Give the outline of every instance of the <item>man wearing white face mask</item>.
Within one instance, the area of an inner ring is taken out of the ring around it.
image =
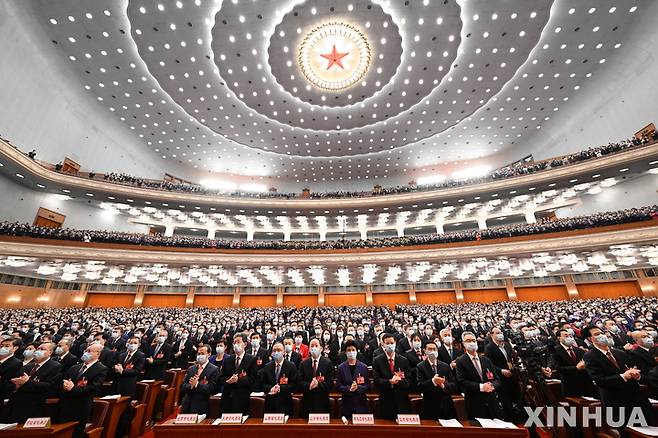
[[[560,329],[557,333],[557,339],[559,343],[552,356],[552,369],[556,370],[561,381],[562,393],[564,397],[594,396],[598,395],[591,378],[585,368],[585,363],[583,359],[585,353],[581,348],[577,347],[574,336],[567,329]]]
[[[233,349],[234,355],[229,359],[224,361],[223,369],[219,379],[219,385],[223,387],[222,400],[222,411],[228,413],[241,413],[244,415],[249,415],[249,408],[250,394],[254,389],[257,382],[257,372],[256,358],[245,352],[247,345],[247,335],[243,333],[236,333],[233,339]]]
[[[408,360],[402,355],[396,353],[396,343],[394,335],[388,334],[382,335],[382,343],[385,353],[378,356],[373,360],[373,380],[380,396],[379,409],[381,418],[388,419],[395,419],[398,414],[406,414],[413,413],[408,395],[411,386],[410,382],[411,374]]]
[[[113,390],[112,394],[119,394],[132,397],[136,394],[136,383],[144,369],[146,357],[139,349],[141,340],[137,337],[132,337],[127,341],[125,350],[119,354],[118,361],[114,366],[112,370]]]
[[[628,353],[633,361],[640,370],[643,377],[648,375],[649,371],[657,365],[655,358],[654,339],[646,330],[639,330],[631,333],[631,337],[635,343],[636,347],[629,350]],[[643,380],[641,383],[645,383]]]
[[[456,368],[456,359],[463,354],[463,350],[455,346],[454,345],[451,329],[449,328],[443,328],[439,333],[441,340],[441,344],[438,350],[439,359],[444,362],[449,364],[453,370]]]
[[[34,359],[27,365],[21,368],[19,376],[10,380],[15,389],[9,400],[7,415],[3,421],[23,423],[27,418],[43,416],[44,412],[45,400],[56,392],[61,384],[61,365],[57,362],[50,359],[54,351],[54,343],[42,343],[34,353]]]
[[[167,336],[166,330],[162,329],[158,331],[154,340],[154,344],[150,346],[149,353],[146,358],[145,373],[145,379],[164,380],[166,369],[171,356],[172,346],[166,342]]]
[[[181,392],[184,397],[181,406],[181,413],[207,414],[208,410],[210,396],[214,394],[219,374],[218,367],[208,361],[211,350],[209,345],[206,344],[198,347],[195,364],[189,367],[186,374],[181,388]]]
[[[652,425],[652,409],[647,397],[640,389],[641,372],[633,363],[630,357],[624,351],[610,348],[606,334],[597,326],[586,326],[581,333],[588,338],[594,347],[583,356],[587,371],[600,390],[602,404],[605,409],[605,415],[611,414],[610,420],[623,418],[627,422],[630,418],[633,407],[640,407],[648,423]],[[618,408],[624,407],[623,412]]]
[[[501,385],[494,366],[490,359],[485,356],[479,356],[476,335],[471,332],[465,330],[462,334],[462,342],[466,352],[456,362],[456,379],[464,394],[465,406],[469,419],[480,418],[497,418],[502,419],[503,415],[496,392],[500,389]]]
[[[322,356],[322,348],[320,342],[317,338],[313,338],[310,342],[310,356],[306,359],[302,361],[299,367],[299,382],[300,386],[303,391],[302,408],[301,416],[305,417],[310,413],[325,413],[330,411],[329,393],[333,387],[334,373],[334,367],[330,359]]]
[[[0,343],[0,400],[8,399],[14,388],[10,380],[19,376],[22,365],[21,361],[15,357],[15,354],[22,342],[18,339],[9,338],[4,340]]]

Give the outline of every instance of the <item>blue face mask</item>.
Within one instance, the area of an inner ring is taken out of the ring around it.
[[[196,359],[197,363],[201,364],[202,365],[206,363],[208,359],[207,355],[201,354],[199,355],[197,355]]]
[[[357,358],[357,352],[355,351],[347,351],[346,354],[347,358],[353,360]]]
[[[25,359],[31,359],[34,355],[35,350],[25,350],[23,353],[24,360]]]
[[[84,352],[82,356],[81,355],[81,359],[83,362],[87,362],[91,360],[92,358],[92,356],[90,352]]]
[[[396,346],[395,344],[385,344],[384,347],[385,351],[389,353],[391,353],[395,352]]]
[[[272,353],[272,357],[274,361],[279,362],[283,359],[283,353],[278,351]]]

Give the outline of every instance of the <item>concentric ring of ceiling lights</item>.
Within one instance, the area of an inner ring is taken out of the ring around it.
[[[371,60],[371,50],[367,38],[359,28],[347,23],[331,22],[320,25],[307,34],[300,44],[298,51],[298,58],[299,68],[309,82],[319,88],[336,92],[350,87],[361,80],[367,71]]]
[[[645,1],[623,6],[615,0],[584,0],[575,4],[538,0],[493,3],[489,1],[371,0],[328,2],[324,0],[265,0],[231,1],[131,0],[127,2],[84,2],[64,0],[55,4],[34,2],[25,16],[41,17],[49,40],[56,44],[92,97],[104,105],[162,159],[205,170],[282,178],[292,183],[366,180],[394,175],[413,175],[415,169],[431,171],[435,164],[481,157],[514,148],[521,137],[527,139],[579,95],[579,91],[601,66],[615,68],[613,54],[623,43]],[[314,25],[335,20],[357,24],[366,33],[374,55],[364,79],[368,86],[355,85],[344,93],[328,93],[309,85],[298,69],[296,44]],[[396,59],[397,46],[403,53]]]

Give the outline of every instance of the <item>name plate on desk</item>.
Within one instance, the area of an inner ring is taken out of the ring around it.
[[[397,423],[401,425],[420,425],[420,420],[419,415],[415,414],[398,414],[397,417]]]
[[[178,414],[175,420],[176,425],[177,424],[195,424],[199,422],[198,415],[199,414]]]
[[[46,428],[50,426],[50,417],[31,417],[33,418],[28,418],[25,422],[23,426],[23,428]]]
[[[247,415],[243,417],[242,413],[223,413],[221,418],[220,420],[220,424],[242,424],[244,420],[246,420]]]
[[[266,413],[263,417],[263,424],[283,424],[287,421],[285,414],[279,413]]]
[[[308,420],[308,424],[329,424],[330,422],[330,415],[327,413],[322,413],[318,414],[309,414]]]
[[[352,417],[352,423],[356,425],[373,425],[374,423],[374,415],[372,414],[353,414]]]

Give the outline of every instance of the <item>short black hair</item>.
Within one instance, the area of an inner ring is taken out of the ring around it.
[[[358,348],[356,342],[352,340],[348,340],[344,342],[343,346],[345,351],[350,347],[354,347],[358,352]]]
[[[382,344],[386,339],[391,338],[395,339],[395,336],[389,333],[384,333],[381,338]]]
[[[591,330],[598,329],[600,330],[600,328],[596,326],[592,325],[589,325],[585,327],[581,330],[582,337],[589,338],[593,335],[591,335]]]
[[[426,348],[429,345],[434,345],[438,350],[438,346],[435,341],[428,341],[425,345]]]

